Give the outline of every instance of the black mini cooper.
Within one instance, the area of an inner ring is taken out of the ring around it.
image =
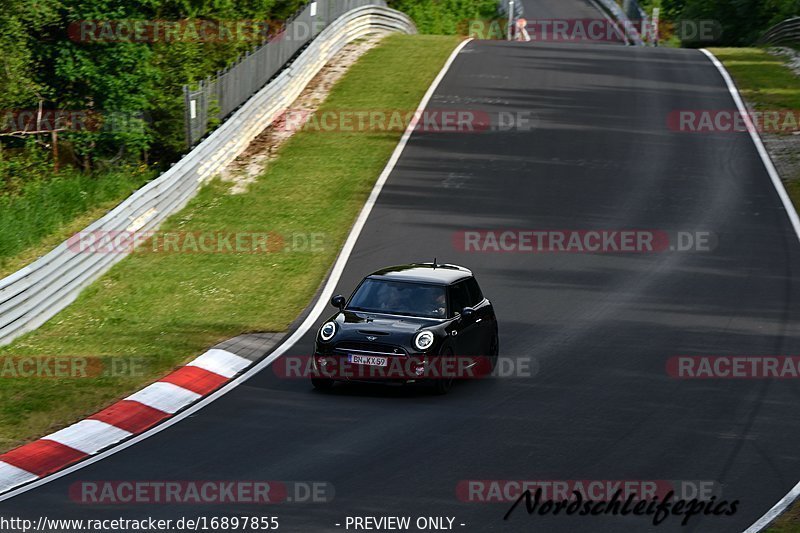
[[[389,267],[369,275],[360,283],[348,301],[341,295],[334,296],[330,303],[340,310],[321,326],[317,334],[312,365],[312,382],[314,387],[321,390],[331,389],[335,381],[358,381],[402,383],[430,383],[438,394],[447,393],[455,379],[490,372],[496,364],[499,350],[498,325],[492,304],[483,294],[471,271],[459,266],[433,262]]]

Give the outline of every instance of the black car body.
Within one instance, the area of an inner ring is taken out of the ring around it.
[[[384,268],[365,277],[347,301],[341,296],[335,296],[330,302],[340,310],[324,322],[316,336],[312,383],[319,389],[328,389],[337,381],[430,382],[439,393],[448,391],[458,370],[483,360],[493,369],[499,352],[498,324],[492,304],[484,295],[471,271],[463,267],[445,264],[421,263]],[[450,372],[436,372],[435,364],[443,365],[445,360],[450,362]],[[428,365],[432,372],[421,371],[421,365]],[[385,370],[378,372],[362,372],[376,368]]]

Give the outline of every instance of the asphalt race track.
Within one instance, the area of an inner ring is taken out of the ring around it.
[[[517,0],[521,1],[524,8],[524,17],[529,20],[534,19],[596,19],[601,17],[596,8],[591,4],[589,0],[574,0],[570,1],[558,0]]]
[[[0,504],[2,514],[36,518],[141,518],[231,514],[279,517],[283,531],[340,531],[347,515],[455,516],[456,531],[740,531],[748,527],[800,480],[800,421],[796,415],[800,394],[795,380],[678,380],[667,375],[667,359],[677,355],[787,355],[800,353],[797,302],[800,294],[792,272],[800,263],[800,243],[747,133],[691,134],[667,129],[667,115],[677,109],[735,109],[734,104],[716,68],[699,51],[570,44],[471,42],[457,59],[430,103],[430,108],[534,114],[536,127],[528,130],[415,134],[387,183],[342,276],[337,292],[348,294],[363,275],[384,265],[437,259],[471,267],[499,313],[502,356],[533,358],[537,372],[531,377],[489,379],[458,384],[448,396],[438,397],[410,388],[340,386],[330,394],[315,393],[305,380],[281,379],[269,368],[189,419],[111,457]],[[649,517],[527,516],[521,508],[504,522],[509,503],[462,503],[455,493],[460,480],[707,480],[716,483],[723,499],[741,501],[733,517],[694,517],[684,529],[674,517],[654,528]],[[269,507],[189,505],[81,505],[68,498],[69,486],[84,480],[188,480],[322,481],[336,487],[333,503],[285,503]],[[719,239],[714,251],[649,253],[466,253],[454,246],[454,234],[465,229],[530,229],[708,231]],[[291,356],[311,353],[312,333],[291,349]]]
[[[611,30],[612,22],[595,7],[590,0],[517,0],[523,6],[522,15],[528,22],[527,28],[532,40],[543,41],[564,40],[562,36],[556,39],[555,35],[568,35],[577,41],[584,42],[598,42],[585,37],[581,38],[581,34],[576,31],[580,29],[588,30],[592,22],[603,21],[602,28],[606,31],[610,31],[607,41],[619,44],[625,44],[624,38],[621,33],[617,33]],[[554,30],[556,24],[565,24],[566,31],[558,33]]]

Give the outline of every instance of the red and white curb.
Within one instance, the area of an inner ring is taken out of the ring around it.
[[[0,493],[4,492],[48,475],[95,454],[117,443],[143,432],[218,389],[255,362],[222,349],[211,349],[185,366],[175,371],[156,382],[86,419],[40,439],[0,455]]]

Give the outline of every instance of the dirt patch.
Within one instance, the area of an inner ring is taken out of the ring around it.
[[[230,194],[240,194],[246,192],[249,184],[265,171],[270,161],[275,160],[277,149],[296,132],[304,121],[298,121],[298,117],[308,117],[318,109],[333,87],[344,75],[351,66],[364,54],[379,43],[385,35],[377,34],[354,41],[341,50],[334,59],[324,66],[290,107],[292,111],[292,127],[287,127],[285,116],[279,117],[263,130],[236,159],[229,164],[220,174],[223,181],[233,182]]]
[[[800,135],[786,134],[762,134],[762,139],[767,150],[773,162],[783,181],[800,181]]]
[[[785,47],[771,47],[766,50],[770,55],[777,56],[784,60],[785,63],[795,74],[800,75],[800,52],[791,48]]]

